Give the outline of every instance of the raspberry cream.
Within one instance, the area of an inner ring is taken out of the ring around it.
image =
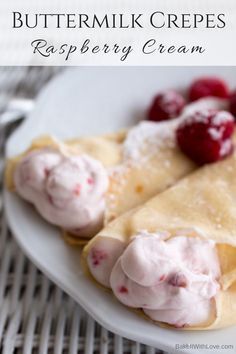
[[[79,156],[68,156],[58,151],[51,148],[44,148],[44,149],[33,151],[26,155],[17,166],[14,175],[14,181],[17,193],[24,199],[32,203],[43,217],[51,223],[70,231],[75,234],[86,236],[88,231],[97,230],[102,224],[105,202],[104,195],[107,190],[109,181],[106,170],[100,162],[84,154]]]
[[[188,237],[183,234],[167,239],[168,235],[163,233],[150,234],[146,232],[141,232],[132,239],[125,249],[118,248],[119,239],[113,242],[112,260],[106,268],[104,261],[95,266],[90,263],[90,270],[97,281],[101,283],[101,276],[98,269],[100,265],[103,272],[105,267],[106,281],[111,273],[109,282],[115,296],[124,304],[130,307],[143,309],[147,316],[156,321],[164,322],[178,327],[199,325],[208,321],[214,313],[214,297],[218,294],[220,271],[219,263],[214,241],[196,237]],[[109,254],[110,248],[104,241],[102,246],[100,238],[100,250]],[[117,244],[117,253],[115,253],[115,244]],[[102,284],[108,286],[108,281]],[[91,256],[91,249],[87,259]]]
[[[110,287],[110,277],[111,271],[115,264],[117,260],[123,252],[125,248],[125,243],[117,239],[109,237],[103,238],[105,237],[98,237],[94,246],[91,248],[87,258],[87,263],[90,271],[94,278],[101,284],[106,287]]]

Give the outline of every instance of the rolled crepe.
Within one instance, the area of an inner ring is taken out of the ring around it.
[[[45,148],[53,149],[67,158],[85,155],[101,163],[106,170],[109,181],[107,189],[105,190],[106,182],[103,183],[103,189],[100,188],[93,199],[94,193],[92,189],[86,195],[86,202],[81,196],[81,204],[86,205],[88,198],[90,203],[90,209],[83,208],[82,218],[77,209],[64,208],[73,220],[73,227],[69,227],[66,219],[64,228],[62,222],[65,218],[61,209],[59,217],[60,223],[56,222],[53,216],[56,213],[52,210],[45,215],[46,205],[38,209],[41,215],[49,221],[63,228],[66,240],[71,243],[84,243],[109,222],[125,212],[141,204],[174,184],[180,179],[198,167],[180,151],[176,144],[175,134],[177,126],[190,114],[201,109],[227,109],[228,104],[225,100],[214,98],[205,98],[187,106],[180,117],[172,120],[158,123],[144,121],[125,131],[99,137],[91,137],[75,139],[65,143],[61,143],[50,137],[38,138],[24,154],[8,161],[6,172],[7,185],[10,190],[14,190],[14,176],[20,164],[32,151],[40,151]],[[69,176],[65,176],[67,165],[63,164],[60,170],[61,179],[67,179],[69,184]],[[89,225],[89,214],[99,216],[99,220]],[[82,227],[75,227],[74,217],[83,220]],[[95,175],[96,165],[94,160],[93,172]],[[35,205],[41,197],[36,195]],[[59,190],[54,188],[53,196]],[[56,206],[63,206],[56,201]],[[95,209],[99,204],[99,210]],[[57,172],[57,181],[59,177]],[[81,170],[81,166],[77,167]]]
[[[209,287],[202,299],[208,297],[208,301],[202,303],[202,307],[195,301],[196,291],[190,292],[186,298],[187,318],[195,325],[183,324],[179,326],[183,329],[195,329],[206,330],[227,327],[236,323],[236,187],[235,183],[236,169],[236,158],[235,154],[223,161],[203,167],[180,181],[175,185],[139,207],[121,216],[108,225],[94,238],[88,243],[83,252],[83,265],[86,273],[101,285],[112,288],[116,292],[115,286],[119,284],[119,279],[123,279],[125,287],[120,283],[120,294],[119,299],[130,306],[138,309],[137,292],[142,290],[142,296],[152,309],[159,306],[152,303],[163,296],[165,278],[156,288],[148,288],[155,277],[162,271],[168,273],[168,269],[180,267],[181,272],[174,273],[174,284],[180,283],[178,290],[183,292],[189,289],[187,283],[189,274],[193,277],[201,277],[203,291],[203,283]],[[165,320],[166,312],[152,312],[143,305],[143,310],[137,313],[149,319],[161,318],[155,322],[165,326],[172,324]],[[174,318],[179,316],[178,305],[173,305],[175,299],[179,300],[174,291],[170,297],[170,291],[167,286],[168,295],[173,307],[166,308],[168,316]],[[172,262],[179,258],[183,250],[182,246],[185,247],[185,258],[181,259],[180,263]],[[161,258],[161,263],[152,270],[156,255]],[[201,265],[205,270],[192,266],[201,259]],[[190,239],[189,244],[196,242],[191,249],[184,246]],[[150,298],[150,290],[156,291],[155,296]],[[193,315],[197,318],[196,313],[200,322],[193,321]],[[187,257],[190,264],[186,270]],[[142,247],[136,248],[141,241]],[[172,243],[169,249],[166,243]],[[179,327],[176,322],[173,327]],[[128,298],[128,291],[132,293]],[[192,280],[192,285],[197,283]],[[181,313],[186,319],[186,314]],[[207,308],[211,305],[211,311]],[[177,245],[174,249],[173,243]],[[207,312],[207,318],[204,317]]]
[[[42,217],[51,223],[61,227],[65,238],[69,243],[83,244],[93,235],[101,229],[103,222],[105,200],[104,195],[108,188],[109,179],[107,172],[107,168],[117,164],[121,158],[121,144],[126,132],[117,132],[117,133],[99,137],[83,138],[71,140],[63,143],[53,137],[47,136],[43,136],[34,140],[29,148],[22,154],[7,161],[5,173],[5,179],[8,189],[17,193],[24,199],[34,204],[34,205]]]
[[[197,168],[195,164],[180,151],[176,143],[176,129],[180,123],[195,112],[201,110],[209,109],[224,110],[228,110],[228,101],[220,99],[208,97],[197,101],[186,106],[181,116],[175,119],[158,123],[143,121],[129,130],[122,144],[122,160],[120,164],[110,169],[110,181],[109,190],[106,196],[105,225],[123,213],[137,206],[176,183],[179,180]]]

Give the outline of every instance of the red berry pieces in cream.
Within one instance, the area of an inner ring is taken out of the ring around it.
[[[176,272],[172,274],[171,275],[168,281],[169,284],[175,287],[186,287],[187,285],[187,279],[185,275],[183,273],[179,272]]]
[[[214,308],[214,297],[217,295],[219,288],[218,280],[220,275],[220,268],[214,241],[204,239],[197,237],[186,237],[183,230],[183,235],[165,239],[163,237],[164,234],[149,234],[146,232],[141,232],[133,237],[121,254],[114,266],[108,270],[111,272],[110,279],[110,285],[114,294],[119,301],[128,306],[134,308],[142,308],[147,316],[156,321],[160,321],[168,323],[178,327],[197,325],[208,321]],[[104,241],[103,247],[107,247]],[[161,277],[165,274],[164,278]]]
[[[94,265],[95,267],[100,265],[103,260],[105,260],[107,257],[107,253],[102,250],[96,249],[97,248],[93,249],[91,255],[93,267]]]
[[[175,118],[179,115],[180,115],[185,105],[185,100],[182,95],[181,95],[175,91],[171,90],[168,90],[157,95],[154,99],[150,108],[148,112],[148,119],[152,121],[160,121],[167,120]]]
[[[204,110],[195,113],[187,117],[180,125],[177,130],[177,141],[180,148],[187,156],[200,165],[207,163],[215,162],[224,158],[231,154],[233,150],[233,143],[232,136],[234,129],[234,117],[228,112],[224,111]]]
[[[128,289],[124,286],[122,286],[119,288],[119,292],[122,293],[128,293]]]
[[[189,93],[189,97],[190,101],[194,101],[204,97],[212,96],[215,97],[224,98],[228,98],[229,96],[229,89],[226,83],[221,79],[214,77],[203,77],[205,78],[196,79],[198,80],[194,81],[190,87]]]
[[[96,241],[93,246],[88,253],[87,262],[89,269],[94,278],[101,284],[107,287],[110,287],[110,277],[111,271],[115,264],[117,260],[120,256],[124,250],[125,246],[123,242],[117,239],[108,237],[98,237]],[[120,291],[121,293],[125,293],[126,291],[121,284]]]
[[[230,111],[234,116],[236,119],[236,90],[232,92],[230,96]]]
[[[84,154],[76,156],[68,156],[59,151],[48,148],[29,152],[21,161],[15,169],[14,179],[16,190],[19,195],[33,204],[41,215],[49,222],[84,237],[89,236],[95,233],[102,223],[105,206],[105,200],[104,195],[107,190],[109,181],[106,169],[100,162]]]

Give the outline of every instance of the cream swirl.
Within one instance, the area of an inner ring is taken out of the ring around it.
[[[119,301],[130,307],[143,309],[147,316],[154,320],[168,323],[177,327],[198,325],[207,322],[214,312],[214,297],[218,294],[219,287],[220,267],[215,245],[213,241],[197,237],[188,237],[183,234],[166,239],[167,234],[163,233],[150,234],[146,232],[141,232],[133,238],[126,248],[118,239],[111,243],[109,238],[108,246],[101,238],[94,243],[93,250],[90,250],[88,257],[90,271],[98,282],[112,288],[113,292]],[[92,263],[92,252],[97,249],[107,257],[100,257],[99,262]],[[105,274],[106,281],[102,278],[101,273]],[[109,262],[105,260],[110,258]]]
[[[109,182],[107,172],[100,162],[84,154],[77,156],[67,156],[56,150],[48,148],[34,151],[27,154],[16,167],[14,175],[14,181],[17,193],[24,199],[32,203],[43,217],[51,223],[82,236],[87,236],[88,232],[96,232],[98,228],[102,224],[105,207],[105,200],[104,195],[107,190]]]
[[[214,242],[196,237],[177,236],[165,241],[157,234],[140,234],[132,240],[118,260],[112,271],[110,279],[111,287],[116,297],[123,303],[128,306],[136,308],[142,308],[147,315],[154,320],[161,321],[174,325],[177,327],[198,325],[209,320],[213,309],[213,298],[217,293],[219,289],[219,285],[217,280],[220,275],[220,269]]]

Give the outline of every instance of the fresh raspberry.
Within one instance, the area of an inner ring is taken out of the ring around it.
[[[230,111],[234,116],[236,119],[236,90],[232,92],[230,96]]]
[[[172,119],[177,117],[182,111],[184,107],[186,102],[182,95],[174,91],[170,90],[168,90],[157,95],[154,99],[150,107],[147,115],[149,120],[154,121],[160,121]]]
[[[190,87],[189,93],[189,97],[190,101],[194,101],[204,97],[212,96],[215,97],[224,98],[228,98],[229,96],[229,89],[226,83],[221,79],[214,77],[204,77],[194,81]]]
[[[207,163],[211,163],[220,160],[229,155],[233,152],[233,145],[232,136],[234,129],[234,118],[230,113],[225,111],[206,110],[204,111],[200,111],[193,114],[186,118],[179,126],[176,133],[178,144],[183,153],[184,153],[195,162],[201,165]]]

